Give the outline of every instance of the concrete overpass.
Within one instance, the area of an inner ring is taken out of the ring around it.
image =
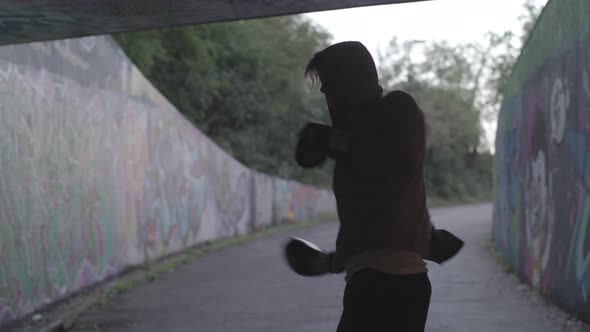
[[[421,1],[425,0],[178,0],[81,0],[77,1],[65,0],[8,0],[3,2],[0,8],[0,45],[70,38],[76,37],[153,29],[185,25],[248,19],[363,6]]]

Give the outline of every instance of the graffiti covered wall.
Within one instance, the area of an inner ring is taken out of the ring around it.
[[[208,240],[242,234],[271,224],[308,218],[320,212],[335,211],[331,193],[290,181],[253,172],[225,153],[179,114],[150,84],[128,60],[115,43],[106,36],[0,47],[0,327],[41,307],[118,273],[127,267],[174,252]]]
[[[590,24],[590,4],[587,0],[553,1],[547,4],[513,72],[499,116],[496,143],[496,196],[494,210],[493,233],[494,242],[522,279],[534,286],[548,298],[586,321],[590,321]]]

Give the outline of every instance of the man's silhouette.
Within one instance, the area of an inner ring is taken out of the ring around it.
[[[296,153],[296,161],[303,167],[315,167],[329,157],[335,160],[333,186],[340,223],[335,253],[323,253],[309,243],[295,239],[286,248],[289,262],[296,272],[305,275],[345,272],[347,282],[344,294],[344,307],[337,331],[424,331],[432,290],[424,259],[441,263],[457,253],[464,242],[445,231],[434,229],[429,218],[423,177],[426,139],[424,114],[410,95],[399,90],[383,95],[374,62],[368,50],[359,42],[343,42],[331,46],[315,54],[307,65],[306,74],[321,85],[321,91],[325,96],[333,126],[311,123],[301,131]]]

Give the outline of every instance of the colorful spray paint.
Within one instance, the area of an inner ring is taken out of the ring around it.
[[[204,241],[242,234],[275,223],[305,219],[318,213],[334,210],[333,197],[329,192],[251,171],[223,151],[185,119],[137,70],[113,41],[104,36],[61,41],[0,47],[0,322],[1,326],[118,273],[127,267],[178,251]]]
[[[521,278],[535,287],[548,298],[586,321],[590,321],[590,230],[590,125],[590,2],[582,0],[564,2],[552,0],[547,4],[513,72],[499,117],[496,145],[496,195],[494,211],[493,236],[496,244]]]

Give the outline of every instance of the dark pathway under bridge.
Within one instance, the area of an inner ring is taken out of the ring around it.
[[[306,279],[293,274],[282,261],[281,246],[286,237],[292,235],[304,237],[327,249],[332,247],[337,228],[337,223],[326,223],[292,233],[279,233],[267,238],[212,254],[160,276],[155,282],[144,285],[116,297],[105,306],[91,308],[76,321],[73,331],[201,331],[212,332],[255,331],[259,332],[294,331],[335,332],[341,309],[342,292],[344,284],[343,275]],[[428,265],[433,288],[432,300],[426,331],[481,332],[487,331],[524,332],[574,331],[565,325],[559,310],[548,306],[512,276],[503,272],[486,248],[486,243],[491,224],[491,204],[476,205],[432,210],[434,222],[440,227],[449,229],[466,240],[466,246],[460,254],[445,266]]]

